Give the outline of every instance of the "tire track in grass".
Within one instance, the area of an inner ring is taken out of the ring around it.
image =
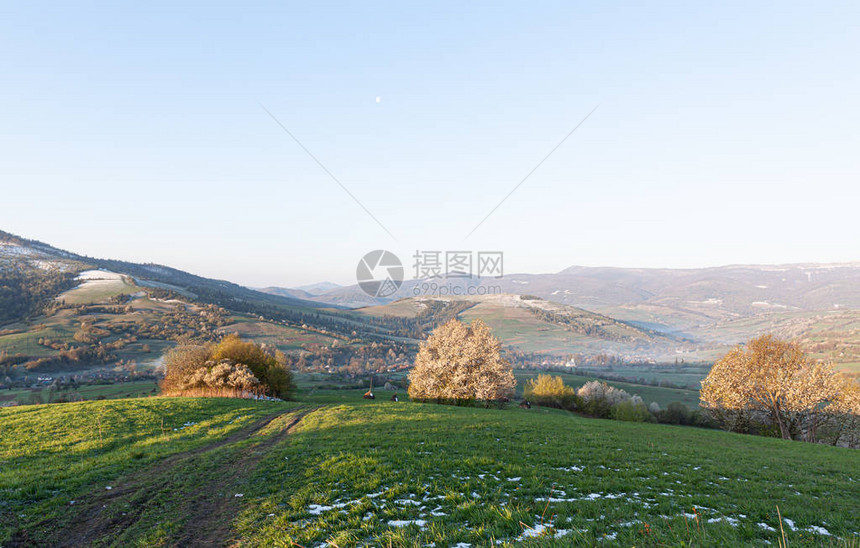
[[[191,494],[189,498],[180,503],[181,516],[174,516],[184,520],[179,539],[173,539],[170,544],[188,546],[213,546],[226,544],[231,534],[232,512],[229,502],[234,496],[219,496],[248,477],[267,449],[284,441],[303,418],[322,406],[313,408],[296,408],[268,415],[251,426],[214,443],[172,455],[147,468],[132,473],[108,490],[95,490],[81,506],[79,513],[64,527],[50,520],[38,524],[33,529],[53,529],[48,545],[59,547],[114,545],[122,534],[142,519],[148,510],[159,511],[165,502],[159,495],[166,492],[179,496]],[[192,491],[184,493],[174,485],[184,468],[192,468],[198,459],[217,458],[219,450],[247,441],[281,418],[288,418],[287,425],[236,455],[229,455],[228,472],[194,487]],[[7,546],[32,546],[35,542],[27,530],[14,533]],[[175,497],[171,497],[169,502],[176,502]]]
[[[178,546],[223,546],[233,539],[232,521],[236,514],[236,506],[229,503],[235,496],[229,488],[247,480],[267,451],[285,441],[299,423],[309,414],[321,408],[321,406],[313,408],[301,410],[290,418],[289,422],[278,432],[268,437],[233,463],[232,470],[236,475],[231,478],[209,483],[196,490],[194,499],[188,506],[193,509],[192,514],[188,516]]]

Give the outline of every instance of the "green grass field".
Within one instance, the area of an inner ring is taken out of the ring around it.
[[[351,390],[340,402],[331,390],[291,404],[220,399],[132,399],[0,410],[0,544],[158,546],[187,544],[190,540],[245,546],[515,546],[625,545],[630,546],[721,546],[777,544],[782,527],[791,546],[856,545],[860,540],[860,453],[851,450],[690,428],[588,419],[557,410],[488,409],[357,400]]]
[[[56,351],[38,344],[39,338],[46,338],[54,340],[70,340],[79,326],[80,320],[72,310],[61,310],[49,317],[41,316],[30,322],[17,322],[4,327],[9,330],[21,332],[0,335],[0,352],[4,352],[10,355],[19,354],[24,354],[37,357],[55,354]]]
[[[698,387],[702,379],[706,377],[710,370],[710,366],[690,365],[675,367],[669,364],[661,365],[615,365],[610,368],[597,366],[589,367],[585,366],[578,368],[578,371],[599,374],[608,374],[617,375],[627,379],[644,379],[649,382],[667,381],[674,384]]]
[[[135,284],[130,277],[108,272],[88,271],[88,279],[84,279],[80,285],[60,295],[58,299],[62,300],[69,304],[86,304],[104,302],[115,296],[140,292],[141,288]]]
[[[151,380],[139,380],[122,383],[82,385],[76,390],[64,390],[54,393],[50,392],[45,385],[38,388],[18,388],[0,391],[0,403],[14,401],[21,405],[25,405],[33,403],[49,403],[63,397],[68,401],[106,399],[146,397],[153,395],[159,392],[157,383]]]
[[[681,402],[691,409],[699,407],[699,391],[693,390],[650,386],[610,380],[596,379],[592,376],[564,373],[549,372],[548,374],[555,376],[561,376],[566,384],[574,388],[578,388],[592,380],[597,380],[622,389],[633,395],[639,395],[647,405],[654,401],[664,408],[671,402]],[[517,392],[521,395],[527,379],[536,377],[542,372],[527,370],[515,370],[514,373],[517,380]]]
[[[592,341],[589,337],[567,330],[563,327],[542,321],[526,310],[517,308],[507,308],[489,303],[482,303],[460,314],[460,318],[467,321],[481,319],[491,327],[495,335],[506,344],[527,352],[545,352],[551,354],[560,354],[578,352],[588,347]]]
[[[320,334],[315,332],[258,320],[245,316],[234,315],[230,317],[231,323],[218,329],[218,333],[237,333],[245,340],[249,340],[259,344],[263,343],[276,346],[282,351],[287,352],[298,350],[309,344],[331,346],[336,338]]]
[[[23,528],[26,533],[16,539],[26,544],[47,545],[54,544],[48,540],[55,527],[67,527],[77,514],[77,503],[90,494],[108,491],[128,473],[152,467],[155,472],[166,457],[208,446],[222,440],[272,413],[288,410],[293,404],[228,400],[148,398],[33,406],[0,410],[0,423],[3,432],[0,443],[0,546],[9,543],[12,532]],[[52,524],[46,529],[45,519]]]

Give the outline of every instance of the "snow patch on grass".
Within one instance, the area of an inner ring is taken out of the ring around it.
[[[831,536],[831,534],[826,528],[819,526],[812,525],[806,529],[809,532],[820,535],[827,536]]]
[[[418,519],[413,520],[390,520],[387,522],[389,526],[401,528],[406,527],[411,525],[415,525],[423,529],[426,525],[426,520]]]
[[[515,540],[519,541],[523,541],[528,538],[547,537],[558,539],[570,533],[572,530],[564,529],[554,529],[551,525],[537,524],[532,527],[526,528],[520,536]]]
[[[568,472],[579,472],[584,470],[585,468],[584,466],[580,466],[572,465],[568,467],[558,467],[554,469],[556,470]]]

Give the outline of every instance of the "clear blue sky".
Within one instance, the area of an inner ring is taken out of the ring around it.
[[[504,250],[507,272],[549,272],[572,265],[669,266],[860,260],[860,2],[603,2],[365,3],[284,2],[227,4],[159,2],[5,3],[0,14],[0,228],[90,255],[161,263],[254,286],[300,284],[323,280],[352,284],[358,258],[370,249],[387,248],[408,259],[416,249]],[[272,111],[396,236],[395,242],[269,118],[260,105]],[[597,104],[601,107],[466,241],[463,237]]]

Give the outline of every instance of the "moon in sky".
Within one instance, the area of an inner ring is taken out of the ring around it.
[[[375,102],[377,103],[381,103],[381,98],[382,97],[378,96],[375,98]]]

